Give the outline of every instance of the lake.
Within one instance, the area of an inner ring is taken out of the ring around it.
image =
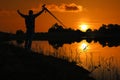
[[[97,80],[118,80],[120,79],[119,74],[120,76],[120,46],[112,46],[110,47],[101,45],[100,42],[96,42],[92,41],[88,43],[86,40],[82,40],[79,42],[73,42],[70,44],[67,43],[63,44],[53,43],[55,44],[48,42],[50,41],[33,41],[32,46],[32,50],[38,52],[43,52],[45,56],[46,55],[50,55],[55,56],[55,57],[64,59],[77,64],[78,65],[83,67],[91,72],[91,75],[89,75],[93,77]],[[22,46],[24,45],[19,45]]]

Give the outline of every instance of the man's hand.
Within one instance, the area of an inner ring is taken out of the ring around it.
[[[45,7],[46,5],[45,3],[43,6],[42,4],[42,9],[45,10],[47,8]]]

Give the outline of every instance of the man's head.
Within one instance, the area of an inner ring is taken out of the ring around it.
[[[33,11],[31,10],[29,10],[29,15],[33,15]]]

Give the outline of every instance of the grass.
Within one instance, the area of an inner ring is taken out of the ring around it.
[[[95,79],[100,80],[120,80],[120,73],[117,60],[112,56],[108,57],[100,56],[101,55],[96,56],[98,57],[98,60],[95,59],[95,55],[97,55],[92,53],[93,52],[84,52],[86,53],[79,52],[76,48],[76,51],[72,51],[72,49],[71,48],[67,48],[69,49],[69,53],[67,53],[67,49],[65,48],[60,48],[60,49],[53,51],[55,52],[54,54],[50,52],[51,50],[46,51],[50,54],[46,54],[48,55],[52,55],[52,56],[66,60],[72,63],[73,64],[78,64],[80,66],[85,68],[91,72],[91,77],[92,75]],[[84,56],[84,61],[82,57]]]
[[[90,57],[88,58],[89,57],[85,57],[89,59],[86,60],[90,60],[85,62],[87,63],[88,62],[90,63],[85,66],[88,66],[88,70],[90,70],[91,74],[95,79],[100,80],[120,80],[120,71],[119,66],[118,62],[119,64],[118,60],[116,60],[113,56],[109,57],[99,56],[97,63],[94,58],[92,53],[90,53]]]
[[[28,51],[23,48],[15,46],[11,44],[4,43],[0,43],[0,71],[1,75],[0,79],[3,80],[3,79],[12,80],[33,79],[32,80],[40,79],[38,80],[81,80],[95,80],[91,77],[89,77],[90,72],[85,69],[82,67],[78,66],[75,64],[66,60],[61,59],[53,57],[54,56],[46,56],[42,54],[44,53],[39,53],[32,51]]]

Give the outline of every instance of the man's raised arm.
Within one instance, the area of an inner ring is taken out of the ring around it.
[[[19,11],[19,10],[17,10],[18,14],[23,17],[27,16],[23,14]]]
[[[42,8],[42,10],[35,14],[33,15],[36,17],[40,15],[44,10],[44,8]]]

